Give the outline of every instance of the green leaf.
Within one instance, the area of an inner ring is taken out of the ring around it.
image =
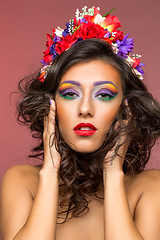
[[[112,9],[108,12],[108,13],[102,16],[102,17],[106,17],[108,15],[114,10],[116,9],[116,7]]]

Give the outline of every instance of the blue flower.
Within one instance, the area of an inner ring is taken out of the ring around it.
[[[52,59],[53,61],[57,55],[58,55],[56,51],[55,52],[55,48],[56,44],[55,43],[51,45],[50,50],[52,56],[53,54]]]
[[[72,45],[74,45],[79,42],[83,40],[83,38],[78,38],[77,41]]]
[[[117,55],[123,58],[126,58],[126,56],[130,51],[131,53],[134,45],[134,41],[133,38],[128,38],[127,40],[127,38],[129,34],[129,33],[125,36],[124,37],[122,41],[116,40],[118,41],[116,41],[118,49],[119,49],[119,51]]]

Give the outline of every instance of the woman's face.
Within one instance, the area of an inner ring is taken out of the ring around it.
[[[55,98],[60,133],[67,144],[75,151],[82,153],[90,153],[99,149],[102,145],[117,113],[122,101],[123,95],[120,76],[117,70],[102,60],[92,60],[91,62],[79,63],[69,68],[62,78]]]

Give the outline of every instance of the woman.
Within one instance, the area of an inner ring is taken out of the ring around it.
[[[160,134],[160,108],[141,80],[142,76],[141,64],[138,58],[130,57],[129,53],[133,47],[133,39],[127,39],[128,35],[124,37],[122,32],[115,29],[120,26],[119,20],[114,16],[106,15],[102,17],[96,8],[88,9],[84,8],[82,13],[76,12],[76,19],[69,22],[65,31],[61,29],[55,30],[53,36],[48,36],[47,49],[44,53],[43,62],[45,64],[40,73],[30,79],[26,78],[20,82],[19,87],[21,94],[21,99],[19,105],[19,121],[29,125],[34,137],[40,139],[31,157],[41,157],[44,161],[43,165],[36,167],[29,165],[22,165],[13,167],[7,171],[3,180],[1,192],[1,232],[2,240],[18,239],[61,240],[83,239],[128,240],[158,240],[160,236],[159,224],[160,216],[160,192],[159,188],[160,174],[157,170],[144,171],[145,164],[149,161],[151,148]]]

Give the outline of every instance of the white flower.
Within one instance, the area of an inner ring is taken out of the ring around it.
[[[94,23],[97,24],[101,25],[104,21],[105,19],[105,17],[103,17],[99,14],[97,14],[94,20]]]
[[[138,69],[132,69],[133,72],[138,76],[140,80],[143,80],[143,78],[142,74],[138,71],[136,70]]]
[[[78,8],[76,11],[76,14],[75,15],[77,20],[79,20],[79,16],[80,12]]]
[[[115,37],[116,33],[117,32],[112,32],[112,37]]]
[[[126,60],[132,67],[134,63],[134,59],[129,56],[128,56]]]
[[[62,28],[58,27],[59,28],[55,29],[55,33],[57,37],[62,37],[62,34],[64,30]]]
[[[115,54],[118,54],[119,49],[117,47],[117,43],[112,43],[112,48]]]

